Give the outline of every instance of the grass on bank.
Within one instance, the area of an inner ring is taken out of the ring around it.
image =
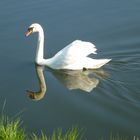
[[[14,121],[9,119],[8,117],[2,116],[0,119],[0,140],[25,140],[27,136],[26,135],[24,129],[21,129],[20,127],[21,123],[22,122],[18,119]]]
[[[42,131],[41,136],[36,135],[35,133],[28,135],[26,134],[25,129],[21,128],[21,123],[20,119],[12,120],[11,121],[8,117],[2,116],[0,119],[0,140],[79,140],[83,139],[83,131],[82,131],[77,127],[73,127],[65,132],[64,134],[62,130],[63,129],[59,129],[55,130],[51,136],[46,136]],[[99,139],[102,140],[130,140],[130,138],[122,136],[118,134],[114,136],[115,135],[111,134],[109,139],[103,138]],[[132,139],[133,140],[140,140],[140,139],[134,136]]]
[[[0,140],[81,140],[83,135],[82,134],[80,129],[77,128],[79,127],[73,127],[65,132],[65,135],[62,130],[63,129],[58,129],[53,132],[52,136],[46,136],[42,131],[41,136],[38,136],[34,133],[30,135],[28,135],[26,134],[24,129],[22,128],[21,127],[21,123],[20,119],[12,120],[11,121],[8,117],[2,116],[0,119]]]
[[[116,135],[114,135],[111,133],[109,138],[102,138],[99,140],[127,140],[129,139],[125,136],[122,136],[118,134]],[[132,140],[133,140],[133,139],[132,138]]]
[[[66,131],[64,135],[62,129],[58,129],[53,132],[52,136],[47,136],[42,132],[40,137],[39,137],[35,134],[32,135],[32,140],[81,140],[82,138],[82,134],[81,134],[79,129],[76,127],[72,127],[71,129],[67,130],[67,133]]]

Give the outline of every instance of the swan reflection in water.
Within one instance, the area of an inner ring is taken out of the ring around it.
[[[35,65],[37,78],[38,78],[39,86],[40,90],[39,88],[39,91],[35,92],[30,90],[27,90],[27,93],[30,98],[34,100],[41,100],[44,96],[46,92],[47,88],[44,76],[44,67],[43,66]]]
[[[104,78],[108,77],[108,74],[104,71],[102,69],[94,70],[56,70],[48,68],[49,71],[66,87],[70,90],[77,89],[84,90],[82,91],[90,92],[95,88],[96,88],[99,83],[100,78]],[[36,72],[39,84],[39,91],[35,92],[30,90],[27,90],[28,95],[31,99],[36,100],[41,100],[44,96],[46,92],[47,88],[44,76],[44,70],[45,68],[36,64],[35,66],[36,70]]]

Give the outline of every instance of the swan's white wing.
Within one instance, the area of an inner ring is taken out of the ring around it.
[[[53,57],[49,59],[44,60],[43,64],[45,64],[50,67],[56,69],[70,69],[74,70],[83,69],[84,67],[90,69],[95,69],[99,68],[110,61],[110,59],[98,59],[100,60],[93,59],[88,57],[88,55],[92,53],[96,54],[96,50],[97,50],[93,44],[89,42],[79,41],[81,40],[77,40],[73,42],[60,51]]]
[[[76,40],[74,41],[70,44],[68,45],[57,53],[54,57],[57,57],[64,54],[64,55],[68,57],[71,56],[74,58],[77,57],[75,58],[83,57],[87,56],[92,53],[95,54],[96,54],[96,50],[97,50],[94,44],[92,44],[92,43],[79,40]]]
[[[96,54],[96,50],[97,50],[93,44],[89,42],[79,41],[81,40],[77,40],[73,42],[61,50],[56,54],[55,55],[55,56],[49,59],[47,59],[47,65],[53,68],[58,69],[63,69],[67,67],[67,66],[75,63],[80,60],[82,61],[82,59],[83,59],[87,56],[92,53],[95,54]]]

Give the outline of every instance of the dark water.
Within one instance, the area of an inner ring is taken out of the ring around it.
[[[94,0],[63,0],[59,1],[55,0],[25,1],[6,0],[1,2],[0,7],[0,63],[1,67],[0,78],[0,105],[2,109],[4,100],[6,100],[5,114],[12,116],[23,111],[22,115],[23,125],[27,128],[28,132],[35,132],[39,133],[42,130],[48,134],[52,133],[54,129],[60,127],[66,130],[73,125],[77,125],[82,128],[85,128],[85,136],[88,139],[97,139],[109,136],[111,132],[129,136],[140,136],[140,53],[140,1],[136,0],[117,0],[119,1],[111,0],[106,1]],[[29,38],[25,38],[24,34],[28,27],[32,22],[38,22],[43,26],[45,33],[45,58],[53,56],[56,52],[74,40],[79,39],[93,42],[97,47],[98,51],[97,58],[112,58],[112,61],[100,70],[95,72],[93,77],[98,80],[97,86],[89,93],[78,89],[74,90],[70,90],[64,86],[64,84],[57,79],[62,76],[55,77],[53,73],[45,69],[44,75],[46,80],[47,88],[46,94],[42,100],[35,102],[29,99],[26,95],[26,89],[37,90],[39,87],[34,63],[36,48],[37,35],[33,35]]]

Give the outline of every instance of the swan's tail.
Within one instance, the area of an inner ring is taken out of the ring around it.
[[[87,57],[85,61],[84,67],[85,66],[84,68],[91,69],[96,69],[100,68],[104,65],[108,63],[108,62],[112,60],[110,59],[95,59],[89,58]]]

